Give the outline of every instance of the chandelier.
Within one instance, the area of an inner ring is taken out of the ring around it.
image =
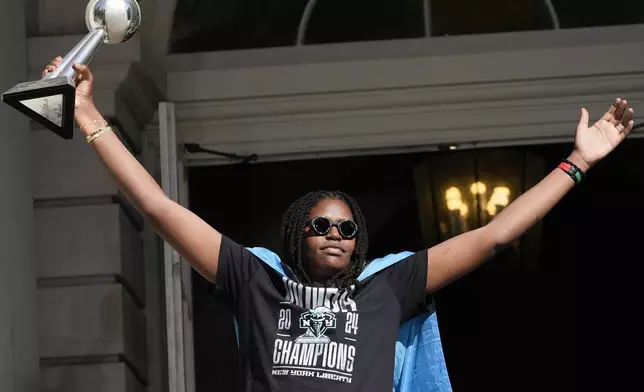
[[[465,197],[467,194],[456,186],[450,186],[445,192],[445,207],[447,208],[449,219],[449,224],[447,228],[444,223],[440,230],[444,233],[450,232],[450,237],[465,232],[469,230],[468,219],[471,213],[477,214],[481,214],[483,218],[483,224],[487,223],[505,207],[510,203],[512,192],[508,186],[502,185],[492,187],[481,181],[473,182],[469,187],[469,197]]]
[[[514,147],[476,150],[453,150],[436,153],[426,157],[416,166],[415,175],[419,214],[425,245],[429,247],[463,233],[482,227],[488,223],[521,194],[536,184],[546,173],[545,161],[530,153],[528,148]],[[523,248],[523,260],[534,259],[535,264],[540,242],[540,223],[512,245]]]

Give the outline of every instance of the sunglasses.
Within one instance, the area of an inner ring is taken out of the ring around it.
[[[318,216],[313,218],[309,221],[307,223],[317,235],[324,235],[328,234],[333,227],[337,227],[338,231],[342,237],[347,239],[351,239],[355,237],[358,231],[358,227],[356,223],[349,219],[345,219],[339,222],[332,222],[329,218],[322,216]]]

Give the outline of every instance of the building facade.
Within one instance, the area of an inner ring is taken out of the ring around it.
[[[96,80],[95,101],[127,145],[161,182],[169,151],[176,153],[175,165],[209,165],[227,164],[231,159],[186,152],[181,146],[187,143],[235,154],[259,154],[261,162],[321,157],[395,153],[479,146],[519,145],[571,140],[581,105],[597,116],[614,97],[626,97],[636,109],[644,102],[644,25],[611,26],[304,45],[222,51],[170,53],[175,1],[155,0],[142,2],[143,25],[139,34],[125,44],[104,46],[91,64]],[[4,186],[0,194],[0,272],[3,294],[0,309],[0,391],[191,391],[190,302],[181,287],[171,290],[174,258],[119,192],[114,181],[78,132],[73,141],[64,141],[4,105],[0,109],[0,171]],[[42,67],[57,55],[64,55],[87,32],[83,18],[86,0],[21,0],[5,3],[0,18],[0,87],[4,91],[23,80],[38,79]]]

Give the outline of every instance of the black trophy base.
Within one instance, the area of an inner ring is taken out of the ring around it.
[[[72,139],[74,130],[75,86],[71,78],[64,76],[54,78],[21,83],[1,95],[2,101],[6,103],[38,123],[51,130],[64,139]]]

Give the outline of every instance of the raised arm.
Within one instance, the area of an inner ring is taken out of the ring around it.
[[[433,247],[428,250],[428,265],[427,292],[433,292],[477,268],[500,248],[504,247],[522,235],[554,207],[564,195],[574,187],[576,181],[562,169],[556,168],[540,182],[513,202],[484,227],[454,237]],[[588,127],[589,113],[583,108],[576,134],[574,148],[568,160],[585,173],[597,162],[613,150],[626,137],[633,127],[633,111],[628,106],[626,101],[618,98],[601,119],[592,126]]]
[[[90,143],[117,182],[120,189],[134,206],[149,220],[156,232],[160,235],[200,273],[213,283],[217,272],[221,235],[196,215],[168,198],[153,178],[127,149],[113,132],[107,130]],[[94,105],[92,98],[93,77],[88,67],[84,65],[73,65],[78,75],[76,82],[75,119],[81,130],[87,137],[105,127],[106,122]],[[55,70],[62,60],[59,56],[49,64],[43,72],[43,76]]]

